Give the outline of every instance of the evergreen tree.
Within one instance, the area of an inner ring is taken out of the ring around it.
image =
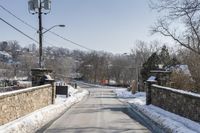
[[[151,55],[148,59],[143,65],[143,68],[141,70],[141,74],[144,82],[145,81],[146,81],[150,75],[150,71],[153,70],[159,69],[158,66],[160,64],[161,64],[166,68],[171,66],[175,66],[175,65],[179,64],[179,62],[175,56],[172,58],[171,58],[168,50],[166,46],[164,45],[161,50],[159,54],[156,53],[156,52]]]
[[[167,48],[164,44],[159,55],[160,61],[162,62],[159,62],[165,66],[163,67],[168,66],[169,66],[171,61],[171,59]]]
[[[157,52],[153,53],[143,65],[143,67],[141,71],[141,74],[144,81],[147,80],[147,79],[150,75],[150,71],[153,70],[158,69],[158,64],[160,64],[160,62],[161,62],[159,57],[157,53],[155,53]]]

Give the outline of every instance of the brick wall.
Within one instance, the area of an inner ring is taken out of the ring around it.
[[[0,125],[2,125],[23,116],[36,110],[44,107],[53,103],[54,99],[55,92],[52,85],[48,84],[47,85],[39,86],[25,89],[9,92],[4,93],[0,93]]]
[[[151,104],[158,106],[164,109],[165,110],[172,112],[179,115],[190,119],[196,121],[200,122],[200,94],[192,93],[184,91],[178,90],[172,88],[164,87],[156,85],[152,85],[151,88],[150,94],[151,98]]]

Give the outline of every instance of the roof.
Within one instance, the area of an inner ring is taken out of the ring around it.
[[[182,64],[179,65],[177,65],[171,69],[178,72],[182,72],[187,75],[191,76],[191,75],[188,65],[183,64],[183,66]]]
[[[3,55],[9,58],[13,57],[8,53],[4,51],[0,51],[0,55]]]

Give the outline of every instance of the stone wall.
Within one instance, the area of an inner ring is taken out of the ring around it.
[[[172,88],[164,87],[156,85],[152,85],[151,88],[150,94],[151,100],[151,104],[158,106],[168,111],[190,119],[196,121],[200,122],[200,94],[193,93],[180,90],[177,90]]]
[[[49,84],[48,84],[46,85],[45,85],[29,88],[24,89],[10,92],[0,93],[0,125],[7,123],[34,111],[38,109],[42,108],[51,104],[54,102],[55,95],[55,91],[53,86]]]

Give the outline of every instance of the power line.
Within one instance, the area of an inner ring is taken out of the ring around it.
[[[18,20],[26,25],[36,31],[37,31],[37,28],[36,28],[29,24],[25,21],[18,17],[10,11],[1,5],[0,6],[1,8],[9,14],[14,17]],[[45,42],[53,46],[55,46],[51,43],[46,41],[43,42]]]
[[[82,48],[86,49],[90,51],[94,51],[93,50],[82,45],[72,41],[73,40],[70,40],[62,36],[61,36],[58,34],[52,31],[48,31],[51,33],[63,39],[64,40],[69,42]]]
[[[0,17],[1,22],[2,21],[14,29],[28,38],[37,43],[39,42],[37,41],[31,37],[20,30],[8,22],[2,18]]]
[[[0,6],[1,8],[8,13],[23,23],[29,27],[37,31],[37,28],[34,27],[23,20],[18,17],[10,11],[1,5]]]
[[[75,42],[60,35],[54,32],[50,31],[49,32],[58,37],[62,39],[75,45],[90,51],[94,51],[93,50],[80,44]],[[29,24],[25,21],[18,17],[10,11],[4,7],[5,6],[0,5],[1,8],[8,13],[17,19],[21,22],[28,26],[29,27],[37,31],[38,31],[37,28],[36,28]],[[43,29],[48,30],[46,28]]]

